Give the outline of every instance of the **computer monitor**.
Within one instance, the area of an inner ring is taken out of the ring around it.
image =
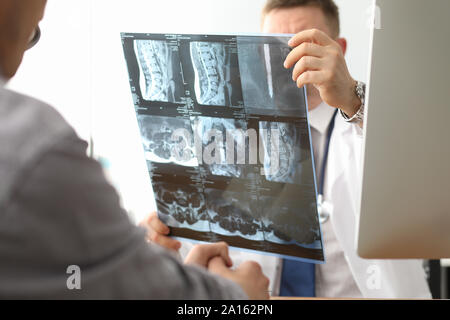
[[[450,257],[450,0],[425,1],[421,0],[376,0],[377,20],[373,35],[367,97],[367,107],[364,129],[365,134],[361,201],[357,251],[361,257],[371,259],[406,259],[413,258],[434,259]]]

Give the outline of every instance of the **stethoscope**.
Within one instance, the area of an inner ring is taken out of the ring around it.
[[[324,185],[329,149],[331,137],[335,126],[335,119],[338,112],[337,108],[334,113],[330,124],[329,125],[327,133],[326,138],[323,157],[322,158],[320,182],[319,183],[317,203],[318,208],[319,220],[320,223],[323,224],[329,219],[330,215],[329,209],[324,205]]]

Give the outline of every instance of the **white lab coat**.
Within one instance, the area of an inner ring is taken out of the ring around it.
[[[335,128],[330,143],[325,190],[327,201],[326,205],[330,213],[330,218],[337,238],[342,247],[351,271],[358,287],[365,298],[431,298],[422,260],[366,260],[357,256],[356,249],[356,236],[359,210],[357,207],[359,196],[362,155],[362,130],[356,125],[346,123],[339,115],[335,121]],[[271,256],[250,253],[245,251],[231,250],[231,256],[235,265],[247,260],[253,260],[260,263],[264,273],[271,279],[271,295],[278,295],[282,260]],[[192,245],[184,243],[180,254],[185,255]]]

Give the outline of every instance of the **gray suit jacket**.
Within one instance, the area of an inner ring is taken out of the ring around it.
[[[112,186],[108,184],[98,163],[86,156],[87,144],[78,138],[75,132],[54,109],[38,101],[7,90],[0,86],[0,298],[35,298],[140,299],[243,299],[247,298],[239,286],[225,279],[211,275],[201,268],[183,266],[173,255],[158,247],[147,243],[144,230],[133,225],[119,203],[119,198]],[[81,271],[81,290],[69,290],[66,283],[69,276],[66,272],[69,265],[78,265]]]

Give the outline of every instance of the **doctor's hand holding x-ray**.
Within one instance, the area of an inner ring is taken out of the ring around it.
[[[292,76],[298,87],[300,88],[306,85],[312,85],[318,90],[321,100],[330,106],[341,109],[348,117],[352,117],[358,110],[361,106],[361,101],[356,94],[355,90],[357,83],[351,76],[348,70],[344,55],[346,48],[346,43],[344,39],[339,39],[339,43],[331,38],[325,33],[317,29],[311,29],[297,33],[288,43],[293,49],[287,57],[284,66],[286,68],[293,68]]]

